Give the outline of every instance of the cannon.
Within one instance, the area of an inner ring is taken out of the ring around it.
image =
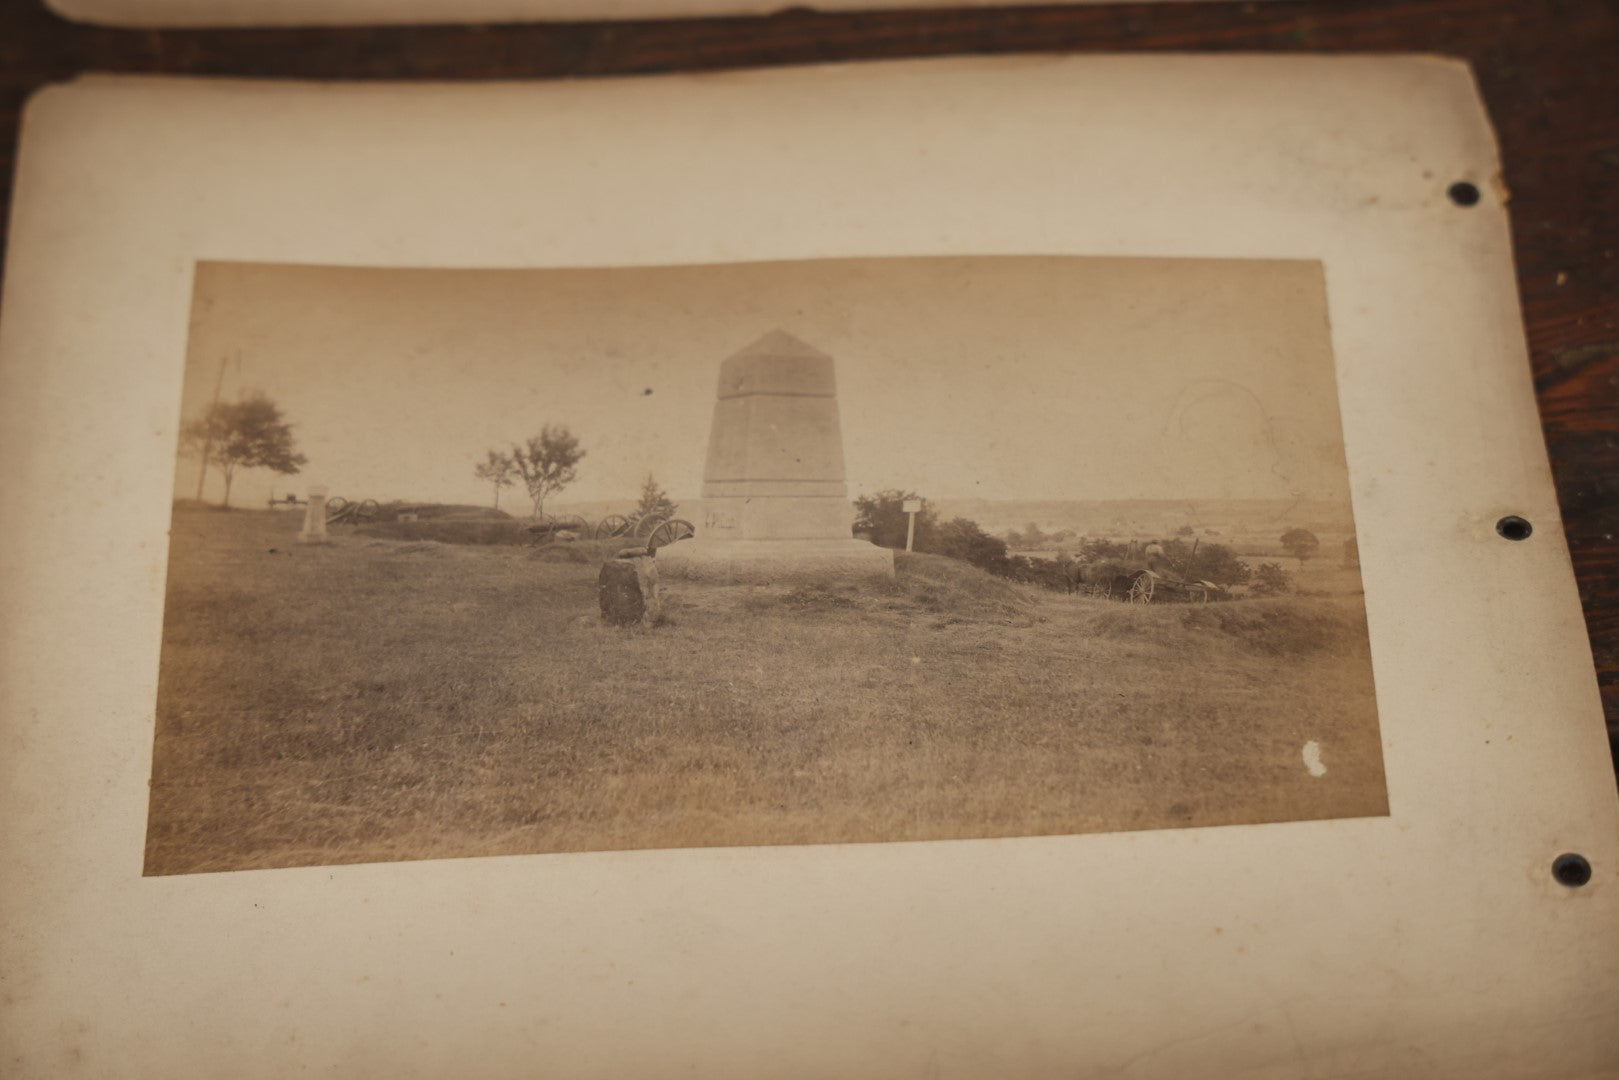
[[[326,519],[328,525],[339,524],[349,524],[356,525],[373,521],[379,516],[380,508],[376,500],[370,499],[353,502],[341,496],[333,496],[326,501]]]

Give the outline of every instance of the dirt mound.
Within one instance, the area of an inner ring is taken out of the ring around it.
[[[1035,601],[1027,592],[1013,583],[992,576],[960,560],[934,555],[896,553],[896,577],[890,581],[837,584],[819,584],[772,588],[753,587],[740,602],[744,610],[755,613],[784,611],[806,615],[864,615],[884,619],[928,617],[940,625],[960,623],[1032,624]]]
[[[894,592],[929,612],[977,618],[1001,619],[1026,617],[1035,605],[1035,598],[1024,588],[1008,580],[994,576],[961,560],[937,555],[914,553],[896,553],[896,576],[892,584]]]
[[[375,521],[380,522],[397,521],[401,515],[413,515],[417,521],[514,521],[511,515],[504,511],[489,507],[460,504],[426,504],[391,502],[380,505]]]
[[[1321,599],[1288,597],[1205,604],[1098,604],[1090,629],[1098,637],[1120,640],[1150,641],[1174,648],[1197,649],[1220,644],[1232,645],[1247,652],[1274,657],[1298,657],[1324,649],[1343,648],[1365,640],[1364,619],[1355,607]]]
[[[430,540],[445,543],[481,545],[521,545],[534,543],[535,539],[520,521],[505,519],[464,520],[448,519],[407,521],[381,520],[354,527],[354,535],[384,539],[415,541]]]

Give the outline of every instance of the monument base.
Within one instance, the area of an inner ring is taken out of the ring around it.
[[[795,584],[891,579],[894,574],[894,551],[856,539],[788,540],[706,540],[696,538],[660,547],[655,556],[660,578],[718,583]]]

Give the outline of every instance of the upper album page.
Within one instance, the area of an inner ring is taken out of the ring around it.
[[[28,107],[0,336],[0,434],[12,527],[0,532],[4,1048],[21,1075],[272,1076],[302,1070],[355,1075],[810,1076],[1583,1076],[1615,1061],[1616,928],[1619,819],[1596,687],[1529,382],[1494,143],[1466,67],[1434,58],[1098,58],[899,63],[568,84],[348,86],[93,78],[46,90]]]
[[[923,0],[825,0],[809,5],[787,3],[782,0],[43,0],[50,8],[66,18],[116,26],[139,27],[214,27],[371,25],[623,19],[660,19],[711,16],[768,15],[794,6],[830,11],[904,9],[930,6]],[[965,6],[991,7],[1013,5],[1021,0],[969,0]],[[1060,3],[1091,4],[1105,0],[1056,0]]]

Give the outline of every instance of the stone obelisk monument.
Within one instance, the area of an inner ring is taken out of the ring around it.
[[[695,538],[658,549],[656,560],[662,577],[736,582],[798,582],[893,577],[893,552],[850,536],[855,513],[847,495],[833,359],[779,329],[754,342],[722,363],[707,453],[701,516]]]

